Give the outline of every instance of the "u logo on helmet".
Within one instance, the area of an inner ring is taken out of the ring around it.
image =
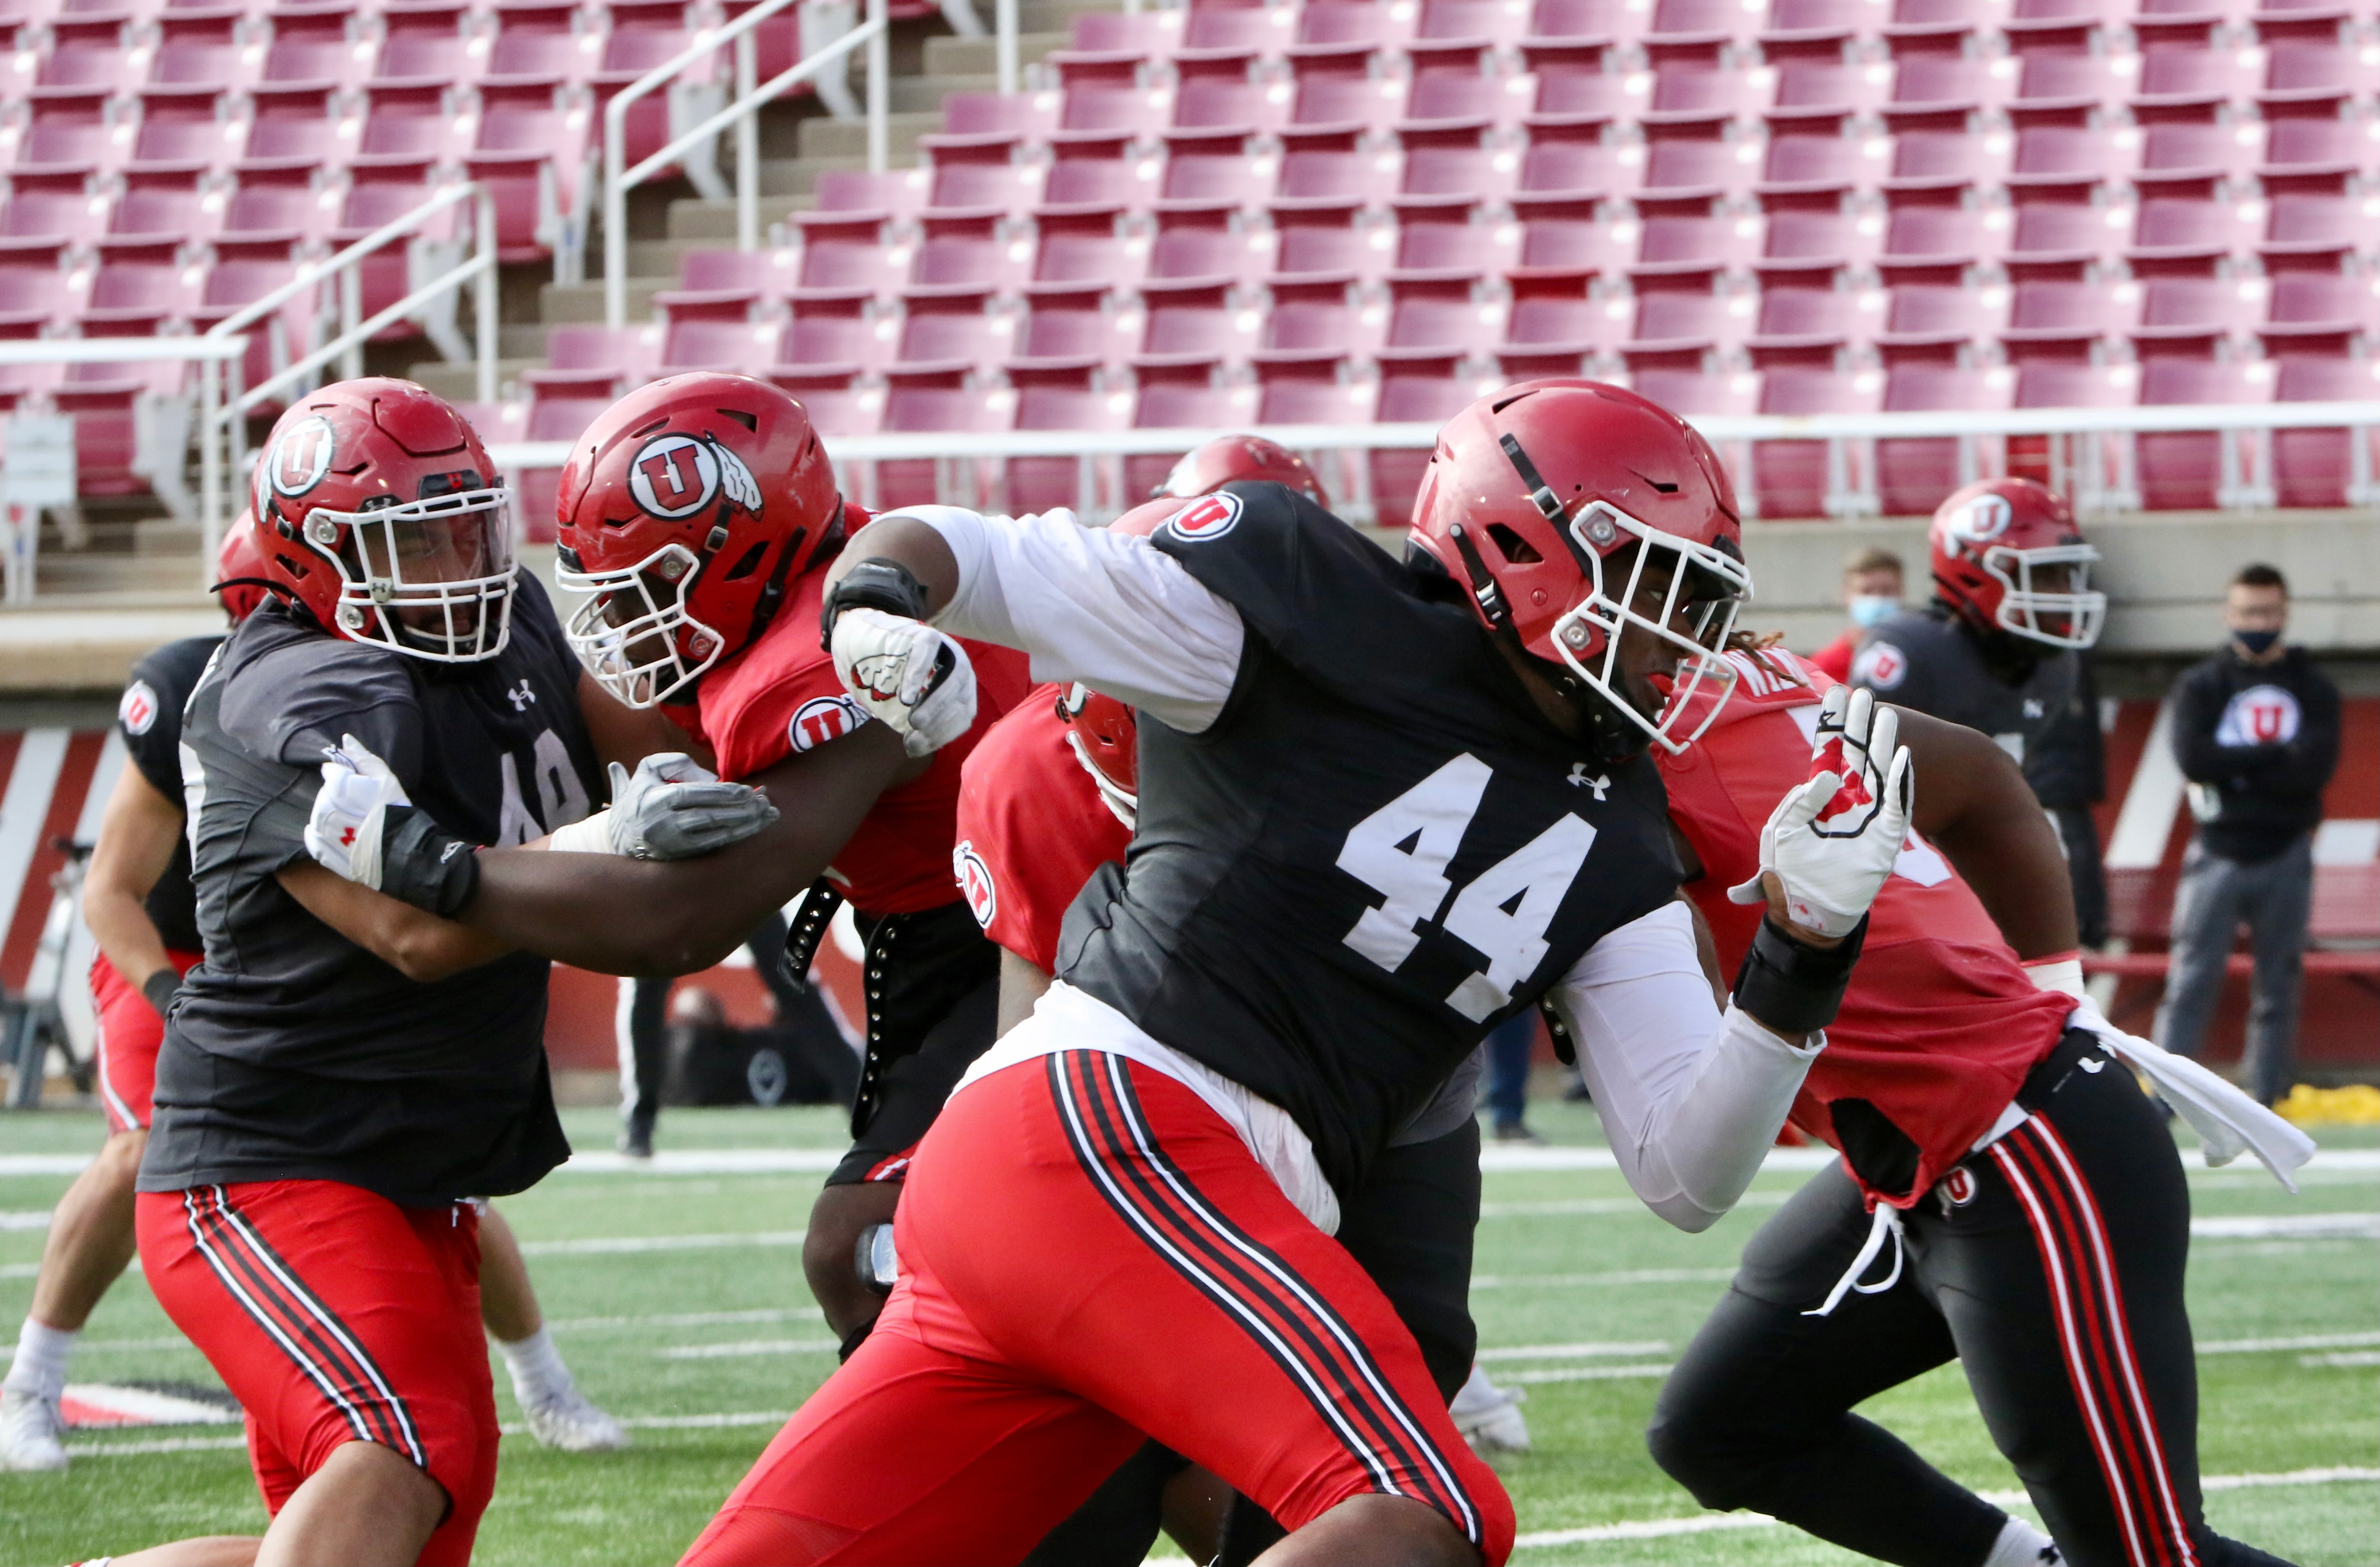
[[[795,752],[804,752],[849,734],[868,722],[869,715],[856,699],[847,695],[812,698],[799,705],[789,723],[789,741]]]
[[[283,496],[297,497],[310,492],[327,476],[336,446],[334,428],[327,419],[317,415],[298,422],[281,435],[263,464],[263,472],[272,489]]]
[[[1232,530],[1241,515],[1242,504],[1236,495],[1225,492],[1200,498],[1192,502],[1172,516],[1164,526],[1178,537],[1187,541],[1210,541],[1223,536]]]
[[[953,872],[964,898],[979,926],[988,929],[997,915],[997,893],[995,882],[988,866],[969,842],[963,841],[953,849]]]
[[[1961,513],[1951,524],[1950,531],[1959,537],[1980,542],[1996,539],[2006,531],[2013,518],[2013,511],[2010,502],[2002,496],[1988,493],[1977,496],[1968,503]]]

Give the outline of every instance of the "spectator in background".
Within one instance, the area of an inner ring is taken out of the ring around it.
[[[2074,898],[2079,939],[2085,948],[2103,948],[2108,937],[2108,905],[2097,832],[2092,808],[2106,796],[2106,763],[2099,699],[2092,654],[2077,652],[2076,682],[2069,697],[2048,726],[2026,750],[2023,774],[2056,825],[2067,860]]]
[[[1840,637],[1813,655],[1811,661],[1839,681],[1847,681],[1857,646],[1868,632],[1901,608],[1904,590],[1904,568],[1900,556],[1883,547],[1870,546],[1848,553],[1843,565],[1841,589],[1850,625]]]
[[[2289,613],[2288,585],[2278,569],[2261,564],[2242,567],[2228,587],[2224,615],[2229,637],[2226,649],[2184,674],[2172,695],[2172,737],[2198,827],[2186,856],[2174,905],[2169,983],[2155,1026],[2157,1041],[2177,1053],[2196,1057],[2220,996],[2236,929],[2248,926],[2254,963],[2245,1063],[2249,1091],[2268,1105],[2287,1092],[2294,1076],[2295,1036],[2313,881],[2312,842],[2340,747],[2340,695],[2302,648],[2282,643]]]
[[[1536,1009],[1528,1009],[1492,1030],[1486,1039],[1487,1067],[1486,1102],[1490,1113],[1494,1138],[1499,1142],[1542,1143],[1544,1139],[1526,1125],[1524,1117],[1531,1064],[1539,1023]]]

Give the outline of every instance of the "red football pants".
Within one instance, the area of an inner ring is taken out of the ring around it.
[[[499,1436],[489,1361],[479,1314],[477,1213],[469,1205],[412,1209],[341,1182],[305,1180],[196,1187],[183,1192],[140,1194],[135,1213],[144,1277],[167,1315],[204,1354],[242,1406],[257,1484],[272,1513],[345,1442],[376,1441],[409,1458],[446,1490],[450,1511],[417,1558],[422,1567],[466,1563],[496,1477]]]
[[[1454,1429],[1414,1341],[1381,1293],[1342,1247],[1300,1214],[1229,1125],[1184,1085],[1119,1056],[1076,1050],[1006,1068],[954,1095],[917,1150],[895,1221],[903,1275],[869,1338],[776,1438],[686,1555],[686,1563],[995,1563],[1018,1561],[1148,1436],[1208,1468],[1294,1529],[1350,1498],[1377,1492],[1411,1497],[1440,1511],[1496,1564],[1507,1558],[1515,1526],[1509,1498]]]
[[[164,1034],[164,1021],[141,991],[127,981],[103,954],[95,956],[88,977],[97,1018],[95,1075],[111,1134],[149,1127],[157,1062]],[[185,975],[200,961],[200,954],[169,949],[165,954],[178,974]]]

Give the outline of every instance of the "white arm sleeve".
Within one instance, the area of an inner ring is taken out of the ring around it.
[[[1082,682],[1186,734],[1210,727],[1231,693],[1245,635],[1238,612],[1143,539],[1079,527],[1065,511],[1019,517],[990,517],[960,508],[920,504],[890,514],[911,517],[936,528],[957,558],[960,582],[951,603],[934,619],[941,631],[1024,650],[1037,681]]]
[[[1740,1199],[1779,1133],[1809,1066],[1825,1041],[1800,1050],[1731,1005],[1721,1014],[1698,957],[1690,912],[1683,904],[1672,903],[1609,934],[1581,958],[1550,996],[1576,1044],[1580,1066],[1621,1171],[1636,1195],[1661,1218],[1690,1233],[1707,1229]]]

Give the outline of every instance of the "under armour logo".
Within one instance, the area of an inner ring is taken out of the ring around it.
[[[524,678],[517,689],[508,690],[504,694],[510,699],[517,712],[525,712],[528,707],[536,701],[537,698],[528,682]]]
[[[1593,790],[1596,801],[1604,802],[1612,782],[1608,774],[1589,778],[1586,774],[1585,762],[1574,762],[1565,782],[1574,787],[1586,787]]]
[[[2095,1075],[2101,1072],[2107,1064],[2105,1059],[2086,1056],[2077,1061],[2077,1065],[2087,1074]]]

